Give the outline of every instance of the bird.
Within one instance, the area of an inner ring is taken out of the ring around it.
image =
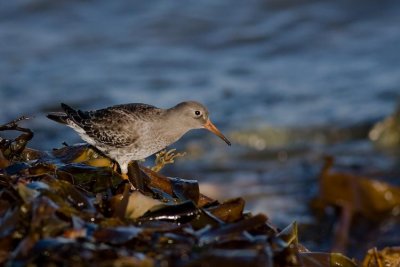
[[[60,103],[64,112],[54,112],[47,114],[48,118],[59,123],[64,124],[77,132],[84,141],[101,151],[104,155],[118,163],[123,178],[128,179],[128,166],[130,162],[144,159],[160,151],[179,140],[184,134],[193,129],[207,129],[222,139],[230,146],[231,142],[225,137],[211,121],[209,117],[209,113],[206,107],[200,103],[195,101],[185,101],[167,109],[160,108],[147,104],[140,103],[120,104],[101,109],[89,111],[76,110],[66,104]]]

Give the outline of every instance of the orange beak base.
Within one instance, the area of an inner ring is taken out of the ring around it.
[[[204,127],[218,136],[223,140],[224,140],[230,147],[231,143],[217,128],[210,120],[209,118],[204,125]]]

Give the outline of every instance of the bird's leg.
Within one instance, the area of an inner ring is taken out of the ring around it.
[[[128,173],[127,173],[128,171],[126,167],[120,166],[118,162],[114,160],[111,160],[111,167],[110,165],[113,174],[118,174],[125,180],[129,180]]]
[[[112,162],[111,166],[113,171],[116,172],[118,172],[118,167],[119,167],[117,162],[113,161]]]
[[[128,180],[128,176],[127,173],[122,172],[122,170],[119,165],[117,161],[113,160],[111,160],[111,167],[110,165],[113,174],[115,174],[116,173],[121,175],[121,176],[124,180]],[[120,172],[118,171],[121,170]]]
[[[186,155],[186,152],[180,153],[175,153],[176,149],[171,149],[168,151],[164,149],[158,153],[156,155],[155,165],[150,169],[155,172],[159,172],[165,165],[174,163],[174,159],[178,157],[182,157]]]

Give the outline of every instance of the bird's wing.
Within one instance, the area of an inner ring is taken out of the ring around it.
[[[99,143],[115,147],[125,147],[134,143],[138,138],[137,128],[150,117],[143,114],[156,113],[161,110],[153,106],[142,104],[129,104],[127,105],[119,105],[104,109],[93,111],[76,111],[66,105],[62,106],[70,119],[85,131],[87,135]]]

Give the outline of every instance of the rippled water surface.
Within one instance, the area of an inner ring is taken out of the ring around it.
[[[246,195],[250,210],[267,212],[279,225],[295,220],[309,222],[311,217],[307,211],[307,202],[314,191],[315,178],[321,166],[320,155],[329,152],[343,156],[341,161],[371,166],[369,159],[364,156],[372,153],[372,147],[365,138],[372,123],[391,113],[400,95],[400,29],[400,4],[395,1],[185,1],[82,1],[18,0],[1,2],[0,10],[0,122],[6,121],[22,115],[36,116],[27,124],[36,132],[34,147],[44,149],[59,147],[64,140],[71,144],[80,140],[71,130],[55,124],[44,117],[45,112],[58,109],[60,101],[82,109],[98,108],[121,103],[142,102],[168,108],[181,100],[192,99],[204,102],[209,108],[213,120],[235,143],[231,149],[209,134],[204,132],[188,135],[177,146],[189,150],[189,160],[178,163],[179,168],[168,170],[179,175],[200,176],[204,189],[218,197],[230,197]],[[341,135],[336,132],[339,127]]]

